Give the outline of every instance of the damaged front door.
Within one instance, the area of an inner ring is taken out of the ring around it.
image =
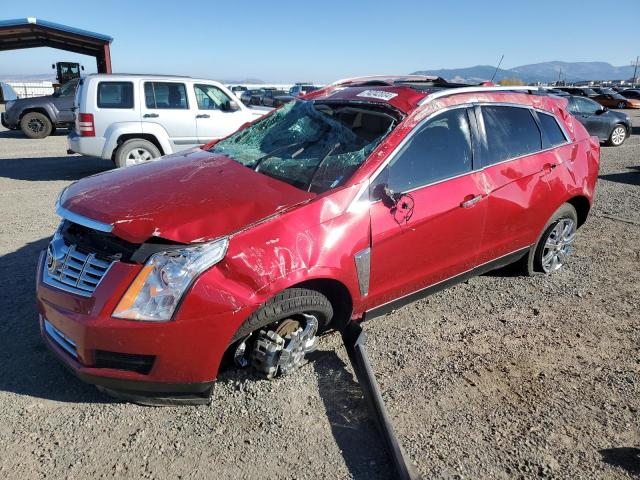
[[[372,233],[370,291],[367,303],[370,309],[455,276],[472,268],[476,262],[486,214],[486,199],[481,172],[474,172],[470,125],[466,107],[446,111],[428,119],[409,136],[405,144],[371,184],[371,197],[373,202],[370,208]]]

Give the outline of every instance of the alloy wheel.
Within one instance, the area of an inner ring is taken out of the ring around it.
[[[129,152],[126,158],[126,165],[128,166],[137,164],[147,162],[153,159],[152,154],[147,150],[143,148],[135,148]]]
[[[626,107],[626,103],[621,101],[621,102],[618,103],[617,108],[620,109],[624,109]]]
[[[29,130],[35,133],[40,133],[44,131],[45,129],[45,125],[43,121],[37,118],[33,118],[28,121],[27,126]]]
[[[574,220],[570,218],[561,218],[549,232],[543,249],[541,262],[543,271],[548,274],[558,270],[565,264],[569,256],[574,250],[572,246],[576,236],[576,224]]]
[[[626,132],[625,128],[621,126],[617,126],[613,131],[611,135],[611,141],[614,145],[618,146],[618,145],[622,144],[626,136]]]

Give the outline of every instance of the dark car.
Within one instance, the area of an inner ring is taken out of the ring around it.
[[[555,87],[559,90],[567,92],[571,95],[587,97],[593,97],[597,95],[597,92],[590,88],[586,87]]]
[[[578,96],[570,96],[568,109],[585,127],[590,134],[598,137],[600,141],[612,146],[620,146],[631,133],[631,122],[629,118],[626,114],[609,110],[596,102],[590,99]]]
[[[259,96],[261,94],[261,90],[259,89],[247,89],[238,94],[239,98],[242,102],[242,103],[246,105],[250,105],[252,104],[252,100],[255,96]]]
[[[37,139],[44,138],[54,133],[57,127],[67,128],[73,126],[75,119],[73,108],[75,94],[79,79],[74,79],[60,87],[53,95],[20,99],[11,103],[2,114],[0,118],[2,125],[13,130],[20,128],[27,137]]]
[[[294,99],[284,91],[282,90],[271,89],[266,89],[260,97],[259,104],[264,106],[273,107],[278,107]]]
[[[640,89],[628,89],[620,92],[618,93],[627,99],[640,100]]]

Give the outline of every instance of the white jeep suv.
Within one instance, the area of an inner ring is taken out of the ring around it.
[[[69,152],[113,160],[118,167],[128,166],[207,143],[215,139],[225,137],[234,132],[242,125],[264,115],[267,111],[250,109],[240,102],[231,91],[218,82],[187,77],[120,74],[94,74],[81,79],[75,98],[75,127],[68,136]]]

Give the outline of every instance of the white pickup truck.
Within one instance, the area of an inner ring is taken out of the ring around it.
[[[264,115],[268,111],[248,108],[226,87],[216,81],[175,76],[96,74],[81,79],[75,98],[75,127],[68,136],[69,152],[113,160],[118,167],[125,167],[204,144],[216,139],[225,137],[234,132],[244,124]]]

